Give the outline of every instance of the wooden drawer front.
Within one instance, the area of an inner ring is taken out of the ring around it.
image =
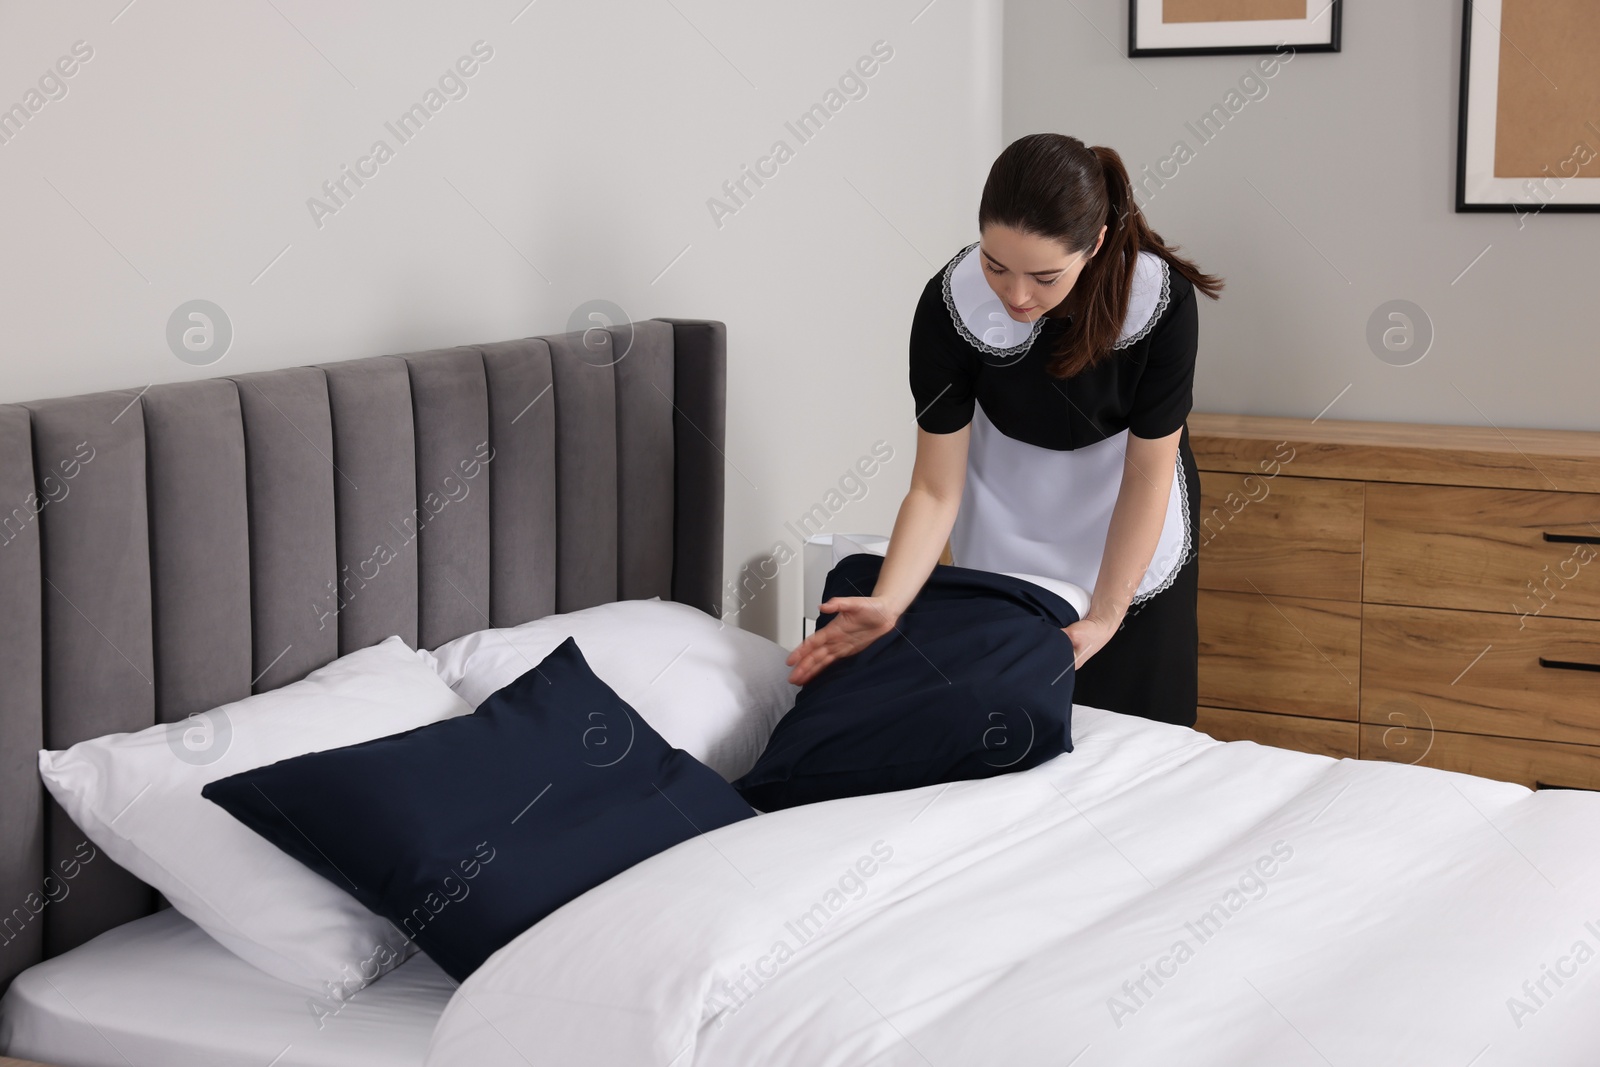
[[[1368,486],[1364,599],[1373,602],[1537,615],[1600,619],[1600,495],[1433,486]]]
[[[1206,589],[1357,601],[1361,598],[1364,483],[1253,474],[1201,472],[1200,551],[1199,585]]]
[[[1265,745],[1342,758],[1356,758],[1358,753],[1358,723],[1208,707],[1199,707],[1196,729],[1222,741],[1250,740]]]
[[[1518,783],[1533,788],[1540,786],[1600,790],[1600,747],[1533,741],[1440,731],[1407,747],[1384,742],[1385,727],[1363,724],[1360,728],[1360,758],[1417,764]]]
[[[1198,598],[1199,634],[1199,701],[1202,705],[1355,721],[1358,714],[1361,608],[1357,603],[1202,590]]]
[[[1600,745],[1600,623],[1550,617],[1519,618],[1485,613],[1368,605],[1364,609],[1361,667],[1361,720],[1367,723],[1389,723],[1396,714],[1440,730]]]

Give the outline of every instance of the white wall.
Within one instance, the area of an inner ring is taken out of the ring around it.
[[[1544,215],[1519,223],[1515,216],[1456,214],[1453,210],[1461,8],[1459,0],[1346,3],[1343,53],[1296,55],[1205,145],[1186,127],[1235,88],[1256,57],[1126,58],[1127,0],[1007,0],[1005,11],[1005,140],[1045,129],[1117,148],[1135,171],[1172,155],[1176,141],[1187,141],[1194,157],[1146,201],[1153,227],[1229,283],[1220,303],[1203,302],[1196,408],[1227,413],[1314,416],[1343,392],[1327,418],[1600,430],[1600,365],[1595,300],[1600,284],[1600,215]],[[1381,304],[1408,299],[1424,309],[1436,330],[1432,349],[1414,366],[1395,366],[1377,359],[1366,341],[1367,320]]]
[[[668,315],[724,319],[729,334],[728,575],[796,538],[786,529],[882,438],[895,455],[832,520],[835,530],[887,531],[908,477],[914,440],[904,361],[911,312],[922,284],[974,231],[977,195],[1000,140],[1000,0],[904,0],[867,6],[838,1],[753,7],[728,0],[573,0],[329,5],[300,0],[220,5],[188,0],[109,0],[83,5],[7,5],[0,15],[0,108],[19,101],[78,40],[94,53],[0,150],[1,402],[561,331],[586,300],[609,299],[635,318]],[[180,304],[199,297],[221,306],[236,334],[220,363],[191,367],[168,350],[167,319]],[[785,129],[880,40],[893,54],[808,144]],[[800,563],[792,562],[745,607],[743,624],[791,643],[798,635]],[[494,52],[407,144],[385,129],[480,40]],[[718,227],[706,203],[782,138],[794,156]],[[335,214],[315,220],[306,202],[383,139],[395,151]]]

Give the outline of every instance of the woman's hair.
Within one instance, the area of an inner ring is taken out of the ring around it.
[[[1107,146],[1088,147],[1076,138],[1050,132],[1024,136],[1006,147],[991,167],[980,201],[979,227],[997,223],[1029,234],[1060,241],[1073,253],[1092,249],[1102,224],[1107,230],[1103,245],[1085,264],[1071,295],[1046,314],[1056,318],[1070,313],[1077,327],[1066,332],[1049,366],[1050,373],[1063,379],[1086,369],[1108,354],[1120,335],[1128,309],[1135,266],[1139,252],[1145,249],[1161,257],[1206,296],[1216,300],[1224,284],[1221,278],[1203,273],[1149,228],[1135,200],[1130,179],[1118,153]]]

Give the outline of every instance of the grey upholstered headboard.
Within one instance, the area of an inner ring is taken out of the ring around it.
[[[724,471],[725,328],[715,320],[655,319],[610,329],[360,360],[0,407],[0,989],[21,969],[154,909],[153,892],[102,855],[74,865],[82,834],[41,789],[36,750],[173,720],[294,681],[338,656],[395,634],[429,649],[467,632],[616,600],[660,595],[720,614]]]

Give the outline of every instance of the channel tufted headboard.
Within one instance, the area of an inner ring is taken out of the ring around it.
[[[710,320],[656,319],[599,330],[0,406],[0,990],[22,969],[155,908],[154,892],[101,855],[77,864],[83,835],[41,789],[37,750],[169,721],[296,680],[328,661],[394,634],[429,649],[467,632],[620,599],[662,596],[720,614],[724,479],[725,327]]]

